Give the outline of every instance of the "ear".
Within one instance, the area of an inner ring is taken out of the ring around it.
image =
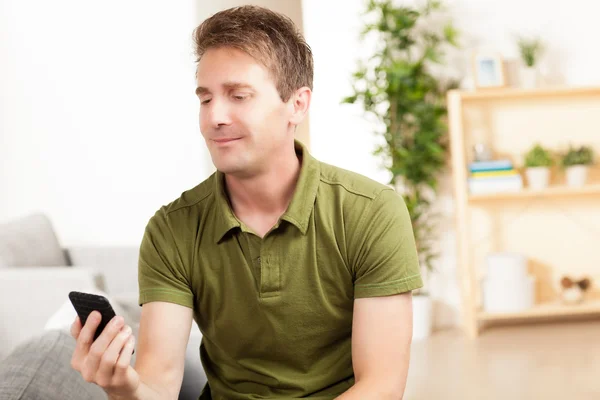
[[[303,87],[296,90],[291,96],[289,100],[290,104],[293,109],[292,114],[290,118],[290,124],[298,126],[304,119],[308,111],[310,104],[312,93],[311,89],[307,87]]]

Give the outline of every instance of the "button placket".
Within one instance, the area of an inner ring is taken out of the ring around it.
[[[281,289],[281,285],[280,268],[278,260],[271,254],[269,254],[268,249],[272,238],[268,237],[263,240],[263,244],[261,248],[261,254],[259,257],[259,262],[261,274],[261,278],[260,297],[271,297],[278,296]]]

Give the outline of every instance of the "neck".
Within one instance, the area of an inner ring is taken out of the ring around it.
[[[274,215],[280,216],[286,211],[293,196],[300,171],[300,162],[292,145],[287,152],[274,159],[270,160],[271,165],[277,168],[270,168],[259,174],[249,177],[238,177],[230,175],[225,175],[225,182],[234,213],[239,217],[251,214]]]

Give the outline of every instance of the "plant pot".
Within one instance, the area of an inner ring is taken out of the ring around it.
[[[522,67],[520,73],[521,87],[527,89],[532,89],[538,87],[538,70],[534,67]]]
[[[432,300],[430,296],[426,295],[415,295],[412,297],[413,311],[413,341],[420,341],[430,336],[432,328]]]
[[[584,301],[585,293],[581,288],[575,285],[568,289],[562,289],[560,293],[560,298],[563,303],[569,305],[574,305],[579,304]]]
[[[528,183],[528,187],[534,190],[540,190],[545,188],[548,186],[550,178],[550,169],[547,167],[530,167],[526,169],[526,175]]]
[[[588,167],[584,165],[575,165],[567,167],[566,172],[567,185],[571,187],[579,187],[584,186],[587,180]]]

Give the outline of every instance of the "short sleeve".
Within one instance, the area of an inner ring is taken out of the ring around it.
[[[353,236],[356,250],[353,262],[354,280],[354,298],[385,296],[408,292],[423,286],[416,246],[410,216],[403,198],[392,189],[384,189],[370,204],[363,214],[357,230]]]
[[[150,219],[146,227],[140,248],[138,271],[139,293],[139,305],[154,301],[161,301],[173,303],[188,307],[193,308],[193,295],[185,267],[170,225],[166,211],[163,207]]]

